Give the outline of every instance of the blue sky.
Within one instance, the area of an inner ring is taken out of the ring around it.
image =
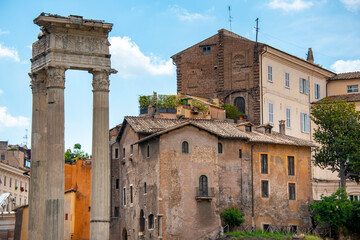
[[[138,115],[138,95],[151,94],[154,90],[160,94],[176,94],[176,79],[175,68],[170,58],[174,54],[202,40],[215,34],[222,28],[230,30],[228,6],[231,5],[232,31],[255,41],[255,19],[259,17],[259,41],[265,43],[299,57],[304,58],[308,48],[312,46],[316,63],[335,72],[360,71],[360,0],[205,0],[160,1],[138,0],[128,1],[118,0],[87,1],[73,0],[52,1],[46,0],[0,0],[0,140],[7,140],[11,144],[25,144],[23,137],[28,129],[28,145],[30,145],[32,98],[28,74],[30,70],[31,44],[38,39],[39,27],[33,23],[33,19],[43,12],[67,16],[71,14],[80,15],[85,18],[103,20],[115,24],[110,35],[112,59],[112,67],[118,70],[118,74],[110,76],[110,128],[122,122],[124,116]],[[66,72],[65,107],[65,148],[72,147],[76,143],[81,143],[86,152],[91,153],[92,102],[91,75],[86,72],[70,70]]]

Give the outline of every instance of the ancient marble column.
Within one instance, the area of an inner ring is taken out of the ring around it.
[[[28,74],[31,78],[31,85],[33,97],[32,116],[31,159],[31,173],[29,195],[29,215],[30,216],[28,223],[28,240],[34,240],[43,239],[44,230],[45,208],[45,189],[46,181],[45,177],[46,169],[46,140],[47,136],[46,127],[46,113],[47,109],[46,86],[46,75],[45,71],[40,71]]]
[[[90,240],[109,240],[110,222],[110,170],[109,147],[109,97],[109,73],[105,71],[92,71],[93,77],[93,119],[92,142],[92,169],[91,192],[91,205],[90,228]]]
[[[64,99],[65,77],[65,69],[51,67],[46,70],[47,72],[47,150],[46,185],[44,185],[46,194],[45,207],[46,207],[44,237],[43,239],[52,240],[60,240],[64,238],[64,149]]]

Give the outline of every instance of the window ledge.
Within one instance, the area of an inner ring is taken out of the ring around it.
[[[197,196],[195,197],[196,201],[210,201],[208,202],[212,201],[212,198],[214,197],[210,196]]]

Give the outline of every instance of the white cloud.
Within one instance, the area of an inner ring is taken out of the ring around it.
[[[16,62],[20,62],[20,59],[19,59],[17,50],[13,48],[9,48],[5,46],[3,46],[0,42],[0,58],[8,58],[12,59]]]
[[[348,11],[355,12],[359,10],[360,8],[360,0],[340,0],[345,6],[345,7]]]
[[[356,59],[358,60],[346,60],[348,61],[340,60],[336,61],[331,67],[337,73],[352,72],[356,71],[360,71],[360,59]]]
[[[205,20],[214,19],[214,16],[211,16],[207,14],[194,13],[190,13],[187,9],[182,8],[176,5],[172,5],[174,6],[169,6],[171,12],[177,16],[181,21],[186,21],[201,20]],[[214,10],[215,9],[211,9],[207,11],[209,12],[213,12]]]
[[[173,64],[171,59],[166,61],[157,57],[152,55],[148,56],[144,55],[141,51],[137,44],[131,41],[131,38],[126,36],[122,37],[111,37],[110,40],[111,45],[110,50],[112,62],[113,67],[117,70],[119,75],[123,77],[127,77],[143,75],[170,75],[174,73],[175,68]]]
[[[0,35],[7,34],[9,34],[9,31],[4,31],[0,29]]]
[[[313,2],[309,1],[299,0],[271,0],[268,5],[269,5],[270,8],[275,9],[280,9],[286,12],[293,11],[300,11],[308,8],[312,6],[313,6]]]
[[[22,116],[14,117],[7,113],[7,108],[5,107],[0,107],[0,127],[16,127],[29,126],[29,118],[24,117]]]
[[[1,88],[0,90],[0,95],[4,94],[3,93],[3,90]]]

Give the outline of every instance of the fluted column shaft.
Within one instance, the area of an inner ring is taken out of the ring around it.
[[[36,73],[30,73],[31,81],[31,85],[33,97],[32,116],[31,149],[31,157],[32,161],[31,161],[29,197],[29,210],[28,233],[28,240],[36,240],[43,239],[44,233],[45,205],[45,191],[46,181],[45,177],[46,171],[46,140],[47,136],[46,127],[46,113],[47,109],[46,86],[46,74],[43,70]]]
[[[110,222],[110,171],[109,148],[109,101],[109,73],[102,71],[97,72],[93,72],[93,119],[92,142],[92,169],[91,192],[91,209],[90,232],[90,240],[109,240]]]
[[[49,240],[59,240],[64,239],[64,101],[65,69],[59,68],[49,68],[47,71],[47,152],[46,183],[45,187],[46,195],[45,208],[46,206],[45,220],[44,239]]]

